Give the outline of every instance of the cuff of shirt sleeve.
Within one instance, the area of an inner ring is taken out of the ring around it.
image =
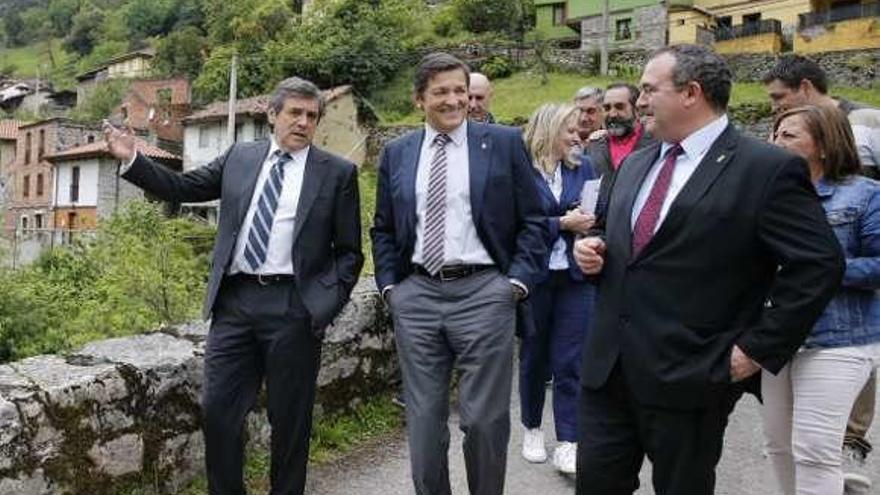
[[[383,300],[386,300],[386,297],[389,292],[396,285],[394,284],[390,284],[386,286],[381,290],[381,296]]]
[[[130,169],[137,158],[138,155],[136,151],[133,155],[133,156],[127,163],[123,164],[120,168],[119,174],[124,175]]]
[[[514,278],[510,278],[509,280],[511,284],[515,285],[522,289],[524,293],[524,295],[523,299],[527,298],[529,295],[529,291],[526,285],[520,281]]]

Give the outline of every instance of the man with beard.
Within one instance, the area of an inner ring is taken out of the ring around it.
[[[605,117],[605,133],[596,133],[590,142],[586,144],[587,151],[597,170],[600,175],[614,174],[626,157],[637,150],[653,144],[654,140],[644,129],[637,117],[635,104],[639,97],[639,90],[634,86],[624,83],[614,83],[607,88],[604,94],[602,105]]]

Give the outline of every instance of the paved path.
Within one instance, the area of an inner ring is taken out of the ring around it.
[[[308,495],[413,495],[409,471],[408,450],[403,431],[370,444],[337,462],[310,471]],[[762,434],[757,402],[749,395],[741,400],[731,418],[731,423],[727,431],[724,454],[718,470],[717,495],[774,495],[776,490],[769,464],[761,454]],[[572,480],[557,473],[550,464],[528,464],[519,454],[522,436],[519,420],[519,410],[514,399],[511,409],[513,429],[508,458],[508,468],[506,493],[512,495],[543,495],[572,494],[574,489]],[[468,495],[461,447],[462,436],[457,426],[457,417],[452,417],[449,424],[452,435],[450,451],[450,474],[454,495]],[[641,474],[642,486],[636,495],[654,495],[650,485],[650,467],[647,463]],[[880,481],[880,450],[870,458],[869,472],[876,473],[875,482]],[[871,437],[875,444],[880,442],[876,427]],[[552,417],[546,412],[544,425],[552,425]],[[552,427],[544,430],[552,437]],[[549,411],[550,396],[545,411]],[[548,441],[548,452],[552,447],[552,443]]]

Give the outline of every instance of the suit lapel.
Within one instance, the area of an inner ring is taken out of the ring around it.
[[[558,203],[553,195],[552,191],[549,186],[541,171],[533,167],[533,173],[536,180],[538,184],[538,188],[539,192],[542,196],[546,204],[557,205]]]
[[[666,238],[679,231],[688,214],[696,203],[702,198],[721,173],[733,158],[738,140],[738,134],[734,127],[730,124],[713,144],[693,173],[672,203],[666,216],[656,233],[640,255],[640,258],[650,253],[653,246],[662,244]]]
[[[254,194],[257,181],[270,148],[270,141],[266,140],[253,147],[252,153],[247,153],[242,163],[241,182],[243,186],[241,194],[238,198],[236,207],[237,219],[236,225],[241,225],[244,221],[245,216],[251,203]]]
[[[313,204],[320,191],[322,183],[327,174],[328,170],[326,163],[327,157],[323,151],[312,145],[309,151],[306,161],[301,189],[296,212],[296,217],[293,238],[294,245],[305,223],[305,220]]]
[[[581,172],[581,169],[572,169],[564,165],[560,165],[562,168],[561,173],[563,186],[559,204],[564,207],[571,204],[579,199],[582,187],[580,188],[577,187],[578,178]]]
[[[470,198],[473,222],[477,225],[482,213],[483,199],[488,173],[491,163],[492,142],[485,131],[485,127],[470,121],[467,126],[470,188]]]
[[[410,227],[410,234],[414,241],[416,224],[416,183],[421,149],[425,134],[424,128],[420,131],[412,134],[405,143],[401,155],[401,162],[397,168],[396,173],[398,177],[391,183],[400,185],[397,193],[406,216],[405,224]]]

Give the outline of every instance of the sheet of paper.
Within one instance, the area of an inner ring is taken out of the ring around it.
[[[587,214],[595,214],[595,211],[599,196],[599,192],[601,183],[601,179],[597,179],[591,180],[585,182],[581,192],[580,201],[580,211]]]

